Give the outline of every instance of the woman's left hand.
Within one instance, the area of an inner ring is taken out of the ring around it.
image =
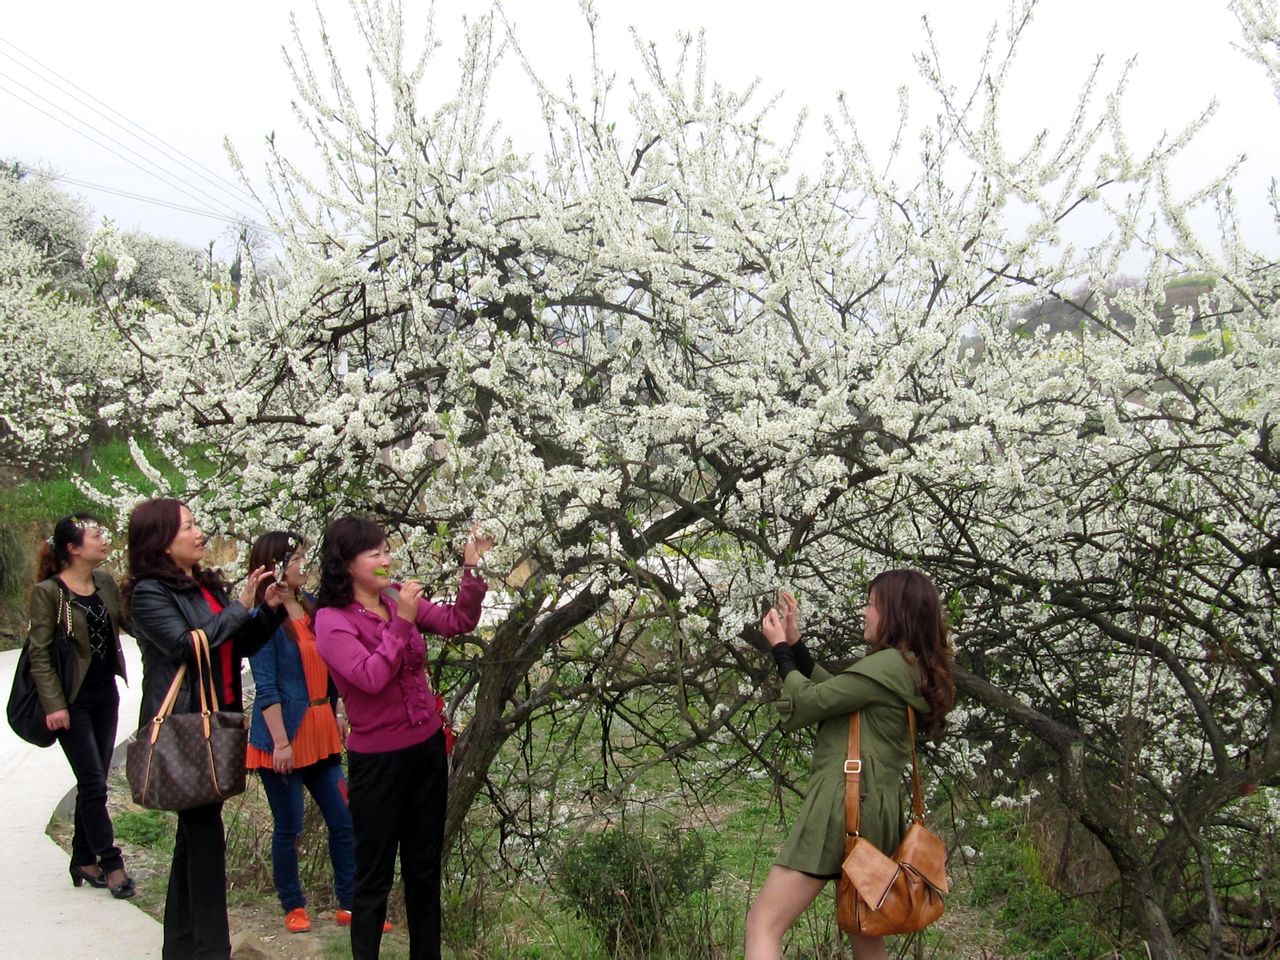
[[[264,605],[271,609],[275,609],[279,607],[289,595],[289,590],[284,583],[274,582],[265,588],[263,600]]]
[[[763,618],[761,624],[761,630],[770,646],[776,646],[787,642],[783,622],[775,609],[770,609]]]
[[[464,549],[464,565],[473,566],[493,547],[495,540],[492,536],[480,536],[481,529],[478,525],[472,528],[470,537]]]

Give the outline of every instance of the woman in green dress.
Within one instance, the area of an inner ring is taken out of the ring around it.
[[[782,591],[777,608],[766,613],[761,626],[783,678],[783,692],[778,704],[786,732],[817,724],[814,755],[807,791],[794,825],[749,912],[746,925],[746,960],[780,960],[782,936],[829,882],[839,876],[844,854],[844,763],[846,759],[850,714],[862,711],[861,742],[862,775],[861,834],[889,855],[898,847],[904,827],[902,773],[910,758],[906,705],[914,706],[925,729],[937,740],[954,701],[951,655],[938,590],[924,574],[908,570],[889,570],[873,579],[864,611],[864,637],[873,651],[836,675],[815,664],[800,638],[795,597]],[[888,960],[882,938],[852,936],[856,960]]]

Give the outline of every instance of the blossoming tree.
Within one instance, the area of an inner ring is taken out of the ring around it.
[[[491,18],[469,27],[457,84],[447,97],[420,83],[435,48],[411,58],[397,8],[357,5],[376,97],[363,100],[326,43],[292,52],[298,118],[312,138],[323,172],[310,176],[282,154],[271,167],[273,226],[282,242],[286,277],[257,275],[245,259],[240,283],[214,282],[202,309],[112,301],[147,385],[131,398],[181,451],[196,444],[218,466],[214,476],[190,474],[189,495],[223,530],[241,537],[278,522],[316,530],[340,511],[374,512],[403,538],[403,563],[448,583],[450,546],[474,521],[500,537],[491,559],[509,588],[490,632],[441,655],[450,699],[468,718],[455,758],[447,826],[452,839],[479,795],[502,810],[504,831],[535,833],[576,797],[552,777],[556,756],[589,747],[566,732],[599,721],[591,745],[611,772],[590,796],[607,801],[641,789],[656,767],[700,763],[691,790],[737,773],[713,749],[726,741],[783,775],[763,708],[768,700],[765,660],[743,639],[755,595],[784,583],[800,592],[814,641],[826,653],[849,656],[870,574],[892,562],[928,569],[944,588],[955,621],[961,688],[971,698],[956,719],[977,745],[1014,723],[1021,743],[1048,759],[1065,805],[1108,849],[1129,893],[1130,916],[1156,956],[1176,956],[1191,935],[1220,950],[1228,924],[1252,923],[1227,895],[1217,847],[1239,850],[1274,815],[1280,785],[1280,691],[1274,637],[1278,443],[1273,431],[1279,388],[1276,264],[1249,252],[1226,209],[1220,249],[1186,228],[1188,207],[1223,197],[1224,181],[1191,198],[1174,196],[1165,171],[1184,136],[1136,153],[1123,134],[1117,98],[1097,98],[1092,79],[1062,128],[1013,149],[1000,134],[1002,88],[1031,8],[1018,10],[998,49],[995,35],[970,94],[959,93],[924,54],[919,63],[940,104],[936,121],[920,132],[918,165],[907,159],[904,135],[885,157],[866,145],[844,103],[825,127],[831,149],[821,169],[793,170],[797,157],[769,138],[769,109],[705,79],[701,48],[687,41],[669,58],[638,46],[639,72],[624,111],[598,63],[583,95],[559,95],[530,73],[551,135],[540,159],[515,152],[485,116],[497,52],[509,39]],[[1069,290],[1108,289],[1127,248],[1151,251],[1144,282],[1113,295],[1071,300]],[[1274,37],[1274,5],[1239,6],[1264,61],[1267,31]],[[1064,226],[1087,210],[1109,226],[1096,244],[1064,242]],[[1166,286],[1190,269],[1208,278],[1196,302],[1170,308]],[[1035,320],[1034,305],[1062,304],[1070,321],[1052,328]],[[555,748],[536,742],[533,721],[552,718]],[[498,759],[510,737],[523,741],[522,765]],[[1260,788],[1273,805],[1241,802]]]

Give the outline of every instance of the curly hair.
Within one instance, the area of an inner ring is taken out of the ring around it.
[[[923,727],[936,743],[941,740],[946,716],[955,705],[955,690],[947,624],[943,615],[939,593],[933,582],[924,574],[914,570],[896,569],[883,572],[873,579],[869,588],[871,601],[881,618],[876,646],[896,648],[920,669],[921,694],[930,708]]]
[[[348,568],[351,562],[361,553],[381,546],[387,538],[380,524],[366,518],[350,515],[331,521],[325,532],[320,549],[320,580],[316,607],[346,607],[354,601],[353,580]]]
[[[99,517],[89,513],[81,512],[63,517],[56,522],[52,535],[40,545],[37,561],[36,583],[55,576],[71,565],[72,559],[69,550],[71,546],[82,547],[87,523],[101,527],[105,526]]]

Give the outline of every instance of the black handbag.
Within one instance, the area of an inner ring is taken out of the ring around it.
[[[244,791],[246,783],[246,757],[247,731],[243,712],[218,711],[210,651],[204,630],[191,630],[195,656],[194,678],[199,691],[200,712],[176,713],[172,712],[188,666],[180,666],[155,718],[139,729],[127,746],[126,773],[134,801],[144,808],[181,811],[222,801]]]
[[[7,717],[10,726],[17,735],[27,742],[42,748],[51,746],[57,739],[55,732],[47,729],[46,714],[30,669],[31,638],[28,634],[20,652],[7,705]],[[71,641],[72,632],[70,604],[66,596],[65,587],[59,582],[59,608],[55,620],[54,633],[49,649],[56,673],[65,694],[74,679],[75,659]]]

